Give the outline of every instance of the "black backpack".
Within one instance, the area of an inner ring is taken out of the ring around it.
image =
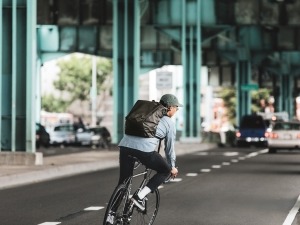
[[[152,101],[142,100],[138,100],[133,107],[129,113],[125,118],[126,118],[125,125],[125,134],[137,136],[142,137],[155,137],[156,129],[159,122],[162,117],[167,114],[167,108],[158,102]]]

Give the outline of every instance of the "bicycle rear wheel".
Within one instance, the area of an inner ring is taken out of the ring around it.
[[[103,222],[103,225],[120,225],[127,224],[126,222],[125,224],[124,212],[129,195],[128,190],[126,185],[122,184],[117,186],[113,193],[107,206]]]
[[[152,193],[148,194],[146,198],[147,198],[145,205],[146,207],[145,211],[142,211],[136,207],[133,207],[130,218],[130,225],[151,225],[153,224],[155,219],[158,212],[159,205],[160,201],[160,197],[159,192],[157,189]]]

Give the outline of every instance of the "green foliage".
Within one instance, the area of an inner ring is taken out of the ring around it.
[[[65,112],[66,110],[66,109],[70,103],[69,101],[65,101],[61,99],[56,98],[52,95],[44,95],[42,99],[42,107],[45,111],[52,112]]]
[[[82,55],[79,57],[76,55],[72,55],[69,59],[59,60],[57,64],[60,69],[59,75],[59,79],[54,82],[54,87],[59,90],[64,91],[69,93],[71,102],[72,102],[78,99],[82,101],[89,100],[90,96],[90,92],[92,81],[92,57],[88,55]],[[100,91],[104,89],[103,83],[110,74],[111,76],[112,69],[112,65],[111,61],[105,58],[101,58],[97,57],[97,69],[96,73],[97,79],[97,90]]]
[[[66,57],[57,61],[57,65],[59,68],[58,79],[54,81],[53,86],[59,91],[60,91],[64,98],[59,99],[52,96],[43,96],[42,107],[47,111],[54,112],[61,112],[65,111],[68,106],[75,100],[85,101],[90,99],[90,94],[92,83],[92,56],[88,55],[80,54],[73,54],[69,57]],[[112,64],[111,60],[101,57],[97,57],[97,69],[96,73],[97,81],[97,89],[98,93],[106,89],[112,90],[111,85],[105,87],[105,82],[107,78],[112,76]]]
[[[237,122],[235,121],[236,115],[236,89],[234,88],[222,88],[219,93],[219,97],[223,99],[224,100],[224,104],[227,109],[229,121],[234,124]],[[259,89],[256,91],[252,91],[251,94],[252,103],[251,108],[252,112],[256,112],[263,111],[263,109],[261,105],[261,101],[262,99],[266,101],[267,103],[270,96],[271,91],[268,89]]]
[[[223,99],[225,107],[227,108],[228,117],[230,122],[233,124],[237,123],[236,122],[235,120],[236,116],[236,90],[233,88],[222,88],[220,92],[219,93],[219,97]]]
[[[263,100],[267,103],[270,97],[271,90],[265,88],[263,89],[259,89],[256,91],[252,91],[251,94],[252,103],[251,107],[251,111],[254,112],[260,112],[264,110],[264,109],[261,104],[262,99]]]

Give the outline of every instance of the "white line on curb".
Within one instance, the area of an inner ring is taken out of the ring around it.
[[[291,225],[293,222],[298,211],[300,207],[300,194],[294,206],[290,211],[283,224],[281,225]]]

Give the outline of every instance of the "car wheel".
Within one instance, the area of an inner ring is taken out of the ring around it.
[[[274,148],[269,148],[269,151],[267,151],[271,154],[273,154],[277,152],[278,151]]]

